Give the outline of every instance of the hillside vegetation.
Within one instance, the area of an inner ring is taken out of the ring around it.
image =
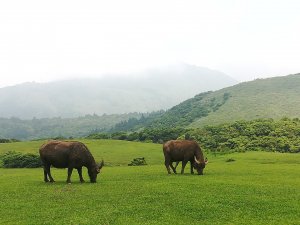
[[[216,91],[203,92],[173,107],[166,111],[162,110],[150,113],[135,113],[116,115],[105,115],[101,116],[93,115],[88,115],[83,117],[67,119],[59,118],[22,120],[17,118],[9,118],[11,119],[0,118],[0,138],[35,139],[41,138],[70,137],[82,137],[94,133],[104,132],[108,133],[125,132],[131,132],[134,139],[135,132],[143,130],[164,130],[164,133],[170,133],[169,137],[174,137],[172,129],[188,129],[201,128],[208,125],[217,125],[225,123],[234,123],[235,121],[246,120],[246,121],[264,118],[270,118],[277,120],[285,117],[290,118],[300,118],[300,74],[282,77],[278,77],[266,79],[261,79],[243,83]]]
[[[218,91],[202,93],[175,106],[168,110],[164,113],[147,119],[133,120],[127,122],[123,122],[115,126],[115,131],[130,130],[135,130],[142,127],[153,128],[163,128],[182,127],[193,128],[202,127],[206,125],[216,125],[224,123],[228,123],[240,120],[251,120],[261,118],[268,118],[279,119],[285,117],[295,118],[300,117],[300,74],[278,77],[266,79],[260,79],[253,81],[241,83],[234,86],[222,89]]]
[[[187,129],[181,128],[147,128],[140,131],[130,132],[115,132],[111,134],[96,133],[88,136],[88,138],[95,139],[114,139],[134,141],[142,141],[158,143],[162,143],[174,139],[192,139],[198,141],[206,151],[215,152],[234,152],[255,151],[260,150],[296,153],[300,152],[300,120],[297,118],[292,119],[284,118],[280,120],[266,119],[260,119],[248,121],[244,120],[226,124],[206,126],[201,128],[191,128]]]
[[[128,113],[130,114],[105,115],[99,116],[95,114],[76,118],[63,118],[59,117],[55,118],[48,118],[38,119],[24,120],[17,118],[0,118],[0,138],[13,139],[13,138],[22,140],[46,138],[77,137],[85,136],[90,133],[98,132],[103,131],[107,131],[111,129],[118,123],[122,121],[135,118],[139,118],[143,115],[147,116],[147,113],[143,114],[139,113]]]
[[[269,118],[278,119],[284,117],[288,117],[293,118],[300,117],[300,74],[299,74],[282,77],[277,77],[265,79],[260,79],[249,82],[241,83],[237,85],[217,91],[212,93],[208,98],[217,98],[227,93],[230,95],[226,104],[223,104],[218,110],[210,112],[207,116],[197,119],[188,126],[191,127],[200,127],[206,125],[212,125],[240,120],[250,120],[260,118]]]

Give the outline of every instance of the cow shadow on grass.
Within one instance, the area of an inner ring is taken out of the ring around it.
[[[57,180],[59,181],[51,182],[40,182],[41,185],[50,185],[48,186],[61,185],[59,186],[64,185],[70,185],[70,186],[74,185],[72,186],[77,185],[95,185],[98,183],[96,182],[97,183],[92,183],[88,181],[84,182],[80,182],[79,179],[77,182],[76,180],[71,182],[72,183],[66,183],[68,182],[61,180]]]

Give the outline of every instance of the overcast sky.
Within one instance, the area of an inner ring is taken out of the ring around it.
[[[54,0],[50,1],[30,0],[9,0],[0,2],[0,87],[28,81],[36,81],[41,82],[59,79],[83,76],[87,77],[98,76],[105,73],[119,73],[142,70],[149,67],[177,62],[184,62],[221,71],[240,81],[251,80],[257,78],[300,73],[300,1],[296,0],[208,0],[204,1],[200,0],[114,0],[78,1]]]

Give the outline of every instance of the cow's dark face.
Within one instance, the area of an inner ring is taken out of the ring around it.
[[[88,172],[90,178],[90,182],[93,183],[95,183],[97,178],[97,176],[99,172],[97,171],[97,167],[95,167],[90,170]]]
[[[208,161],[206,158],[204,162],[199,162],[195,161],[193,167],[194,165],[194,167],[197,171],[198,175],[203,175],[203,171],[208,162]]]
[[[90,182],[92,183],[96,183],[97,176],[100,172],[100,171],[104,164],[103,160],[100,164],[96,165],[92,168],[89,170],[88,171],[89,176],[90,178]]]
[[[199,165],[196,161],[194,164],[194,167],[197,171],[198,175],[203,175],[203,169],[205,168],[205,164],[203,163],[199,163]]]

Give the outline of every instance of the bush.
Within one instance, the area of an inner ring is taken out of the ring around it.
[[[142,158],[136,158],[132,160],[130,164],[127,165],[129,166],[136,166],[147,165],[147,164],[144,157],[140,157]]]
[[[37,155],[29,153],[24,154],[17,152],[13,151],[9,151],[1,156],[0,159],[2,159],[2,166],[5,168],[37,168],[42,166],[41,160],[39,155]]]
[[[111,137],[109,134],[105,133],[93,133],[95,134],[91,134],[86,137],[88,139],[110,139]]]
[[[15,142],[19,142],[19,140],[15,139],[0,139],[0,143],[8,143]]]
[[[8,139],[0,139],[0,143],[9,143],[12,142]]]
[[[232,158],[230,158],[225,161],[226,162],[234,162],[236,160]]]
[[[285,118],[275,121],[272,119],[260,119],[249,121],[237,121],[231,124],[224,124],[213,126],[208,126],[187,131],[189,135],[199,142],[203,148],[211,151],[218,152],[226,151],[224,152],[235,151],[241,152],[248,151],[256,151],[260,150],[267,151],[287,152],[296,153],[300,152],[300,143],[299,139],[300,133],[300,121],[296,118],[292,120],[290,119]]]
[[[112,139],[117,140],[126,140],[127,138],[127,133],[125,132],[115,132],[117,133],[113,133],[111,136]]]

